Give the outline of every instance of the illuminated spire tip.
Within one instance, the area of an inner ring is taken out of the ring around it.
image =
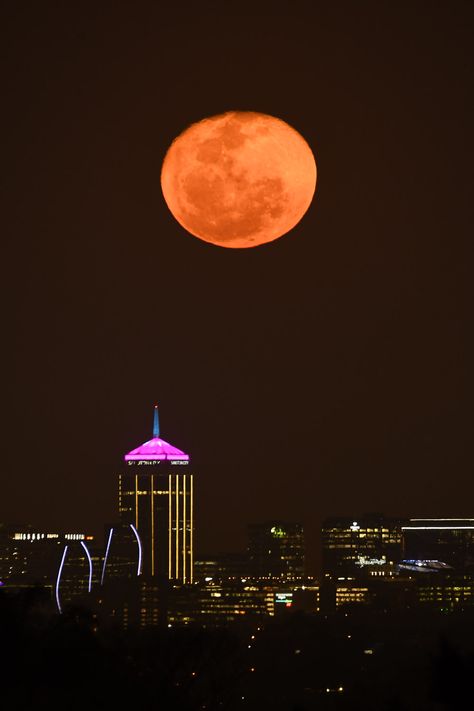
[[[158,405],[155,405],[154,408],[153,430],[153,436],[154,438],[158,438],[160,434],[159,421],[158,409]]]

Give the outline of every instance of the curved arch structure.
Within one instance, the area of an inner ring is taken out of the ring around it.
[[[57,607],[60,614],[62,613],[62,610],[60,602],[59,591],[59,587],[63,569],[68,549],[68,545],[65,545],[59,568],[57,577],[55,590]]]
[[[114,528],[111,528],[109,534],[106,550],[104,558],[102,571],[101,578],[101,585],[103,585],[104,581],[106,566],[110,548],[112,538],[113,534]]]
[[[133,524],[130,524],[130,528],[131,528],[136,538],[138,546],[139,555],[138,559],[137,576],[141,575],[142,571],[142,546],[140,537],[136,528]]]
[[[81,541],[81,545],[83,548],[86,554],[88,560],[89,566],[88,592],[90,593],[92,588],[92,584],[93,568],[92,559],[89,551],[86,545],[83,541]]]
[[[66,598],[66,602],[69,602],[77,597],[82,597],[86,592],[91,594],[93,575],[93,561],[89,550],[86,544],[81,540],[66,544],[63,550],[56,580],[55,589],[55,595],[58,612],[61,614],[63,610],[62,602],[61,598]],[[64,568],[69,568],[67,575],[64,576]],[[65,589],[61,594],[61,586],[65,584]],[[83,569],[86,564],[86,570]]]

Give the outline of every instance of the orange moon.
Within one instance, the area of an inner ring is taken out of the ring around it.
[[[205,119],[190,126],[174,140],[167,152],[162,166],[161,183],[164,198],[171,212],[179,223],[189,232],[200,239],[228,248],[248,248],[272,241],[291,230],[301,219],[311,203],[316,187],[316,163],[310,147],[300,134],[284,121],[266,114],[246,111],[232,111]]]

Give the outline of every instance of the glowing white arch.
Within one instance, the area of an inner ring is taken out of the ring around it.
[[[55,592],[56,596],[56,601],[59,613],[62,614],[62,610],[59,597],[59,589],[60,581],[65,560],[68,548],[68,545],[65,545],[57,576]]]
[[[137,576],[141,575],[142,571],[142,546],[140,538],[138,532],[136,528],[133,524],[129,524],[136,538],[138,545],[139,552],[138,565],[137,572]]]
[[[112,528],[111,527],[109,534],[108,541],[104,558],[102,571],[101,580],[101,585],[103,585],[104,581],[106,566],[108,556],[112,537],[114,529]]]
[[[92,561],[89,550],[88,549],[86,545],[83,541],[81,541],[81,545],[85,551],[88,560],[89,566],[89,571],[88,592],[90,593],[92,588],[92,584],[93,568]]]

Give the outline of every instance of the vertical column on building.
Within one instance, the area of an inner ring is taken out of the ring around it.
[[[151,575],[154,576],[155,572],[155,537],[154,506],[154,476],[155,475],[151,474],[150,493],[150,515],[151,519],[150,523],[151,529]]]
[[[179,497],[180,493],[179,486],[179,475],[176,475],[175,478],[175,552],[175,579],[179,579],[180,567],[179,568],[180,553],[179,530],[179,525],[180,519],[179,512]]]
[[[191,473],[190,478],[190,582],[193,583],[194,561],[194,503],[193,480],[193,476]]]
[[[168,579],[180,580],[184,583],[193,583],[193,565],[194,561],[193,538],[194,529],[193,490],[193,478],[191,474],[168,474]]]
[[[135,526],[138,531],[140,531],[139,522],[138,500],[138,476],[139,475],[135,474]]]
[[[186,498],[187,494],[186,490],[187,478],[187,474],[183,475],[182,500],[183,501],[182,508],[183,514],[182,519],[183,523],[182,540],[182,565],[183,571],[182,575],[183,579],[183,583],[187,583],[187,569],[186,565],[187,547],[186,543],[187,521],[187,513]]]
[[[169,474],[168,479],[168,578],[171,579],[172,577],[172,537],[173,527],[172,504],[172,476],[173,475]]]

